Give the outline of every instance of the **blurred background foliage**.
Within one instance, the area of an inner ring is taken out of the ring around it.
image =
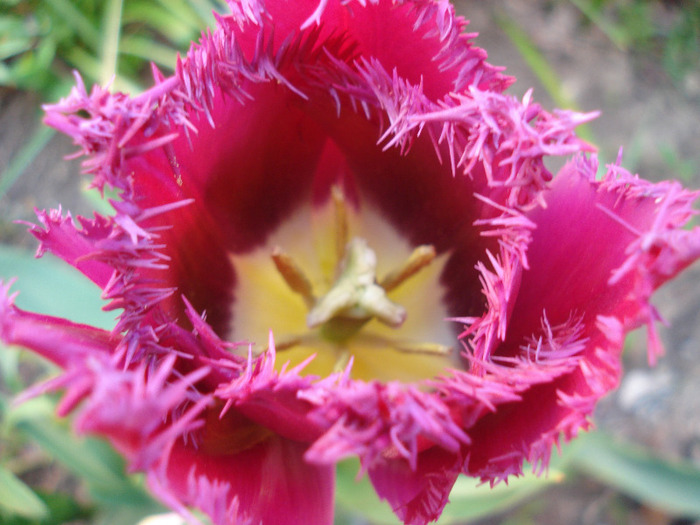
[[[149,83],[152,62],[166,74],[172,73],[176,57],[214,21],[212,10],[226,11],[223,0],[0,0],[0,96],[23,91],[49,103],[66,94],[74,82],[71,71],[78,70],[88,85],[111,83],[114,89],[138,92]],[[54,373],[54,369],[14,347],[0,350],[0,525],[94,524],[128,525],[165,510],[147,495],[142,477],[125,473],[123,460],[102,441],[74,436],[67,421],[54,417],[56,396],[43,396],[18,405],[13,401],[23,390]],[[530,524],[534,495],[558,483],[576,483],[589,477],[613,488],[634,502],[653,508],[677,523],[700,520],[700,470],[692,462],[670,461],[651,451],[619,444],[601,433],[592,433],[565,447],[562,456],[554,459],[548,478],[529,475],[492,490],[470,479],[459,479],[440,524],[457,523],[499,515],[519,503],[529,503],[507,519]],[[682,86],[700,72],[700,2],[693,0],[563,0],[549,4],[571,3],[578,10],[581,25],[598,29],[621,53],[658,61],[672,84]],[[108,328],[113,325],[113,318],[100,310],[99,292],[77,274],[49,256],[35,264],[30,251],[0,243],[0,277],[20,276],[18,306]],[[338,480],[338,524],[397,523],[389,509],[378,500],[366,481],[356,483],[357,463],[340,464]],[[539,49],[533,36],[514,18],[499,13],[496,22],[554,102],[560,107],[577,108],[577,102],[567,93],[555,68]],[[0,177],[0,199],[19,180],[51,138],[53,132],[41,125],[38,110],[33,135],[5,161]],[[664,153],[672,177],[688,180],[698,174],[698,166],[679,157],[670,146]],[[593,141],[592,130],[583,128],[582,135]]]
[[[92,0],[0,0],[0,60],[0,85],[41,93],[43,100],[56,100],[73,82],[70,72],[78,69],[88,85],[96,82],[104,84],[115,78],[114,88],[138,92],[146,80],[150,62],[154,63],[167,73],[172,72],[176,54],[187,50],[191,41],[197,39],[203,29],[212,25],[214,21],[212,11],[226,9],[224,0],[107,0],[96,2]]]
[[[588,21],[599,29],[622,51],[629,51],[639,54],[651,55],[662,62],[665,70],[672,80],[678,83],[682,82],[687,74],[698,69],[700,62],[700,3],[695,0],[662,0],[658,2],[646,0],[568,0],[578,8]],[[662,4],[666,9],[665,16],[659,16],[658,4]]]

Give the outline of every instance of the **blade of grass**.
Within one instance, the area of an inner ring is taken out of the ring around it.
[[[476,479],[463,476],[459,477],[449,496],[450,503],[444,509],[439,522],[444,525],[463,523],[468,520],[474,520],[504,511],[542,491],[554,483],[560,482],[564,477],[564,472],[552,466],[547,476],[539,476],[529,473],[517,478],[511,478],[507,485],[503,483],[492,488]],[[346,460],[337,465],[336,485],[337,483],[336,500],[339,507],[354,513],[359,513],[377,525],[392,525],[400,523],[387,503],[379,498],[366,475],[358,481],[356,477],[359,467],[357,460]]]
[[[121,31],[122,0],[108,0],[106,9],[103,14],[102,31],[104,37],[102,41],[101,54],[101,70],[99,78],[100,83],[104,85],[117,75],[117,61],[119,53],[119,42]]]
[[[92,50],[96,52],[100,49],[101,43],[101,39],[99,31],[93,24],[73,3],[68,0],[45,0],[47,4],[51,6],[55,14],[63,20]]]
[[[94,497],[99,497],[104,501],[119,504],[130,500],[136,502],[149,500],[141,490],[135,486],[125,474],[121,465],[116,463],[116,453],[108,451],[107,445],[97,440],[88,438],[78,438],[66,428],[65,421],[58,421],[52,413],[42,413],[37,410],[26,416],[20,415],[20,411],[27,409],[21,405],[12,411],[9,416],[14,427],[42,448],[45,452],[87,483]]]
[[[14,394],[25,388],[22,378],[19,373],[19,349],[13,348],[0,344],[0,383],[6,391]],[[5,410],[1,391],[0,393],[0,422],[2,421],[2,414]],[[2,425],[0,424],[0,435],[2,435]]]
[[[120,51],[123,54],[128,54],[156,64],[162,68],[173,71],[176,61],[177,50],[168,46],[154,42],[151,38],[146,38],[136,35],[124,35],[121,40]]]
[[[15,515],[36,520],[47,517],[49,513],[47,506],[43,502],[27,485],[18,478],[9,470],[0,465],[0,508],[9,513]]]
[[[224,0],[187,0],[187,2],[194,11],[196,11],[206,26],[210,27],[214,25],[215,19],[212,13],[214,11],[221,12],[225,12],[226,8],[226,4]]]
[[[187,2],[182,0],[155,0],[162,5],[162,9],[169,11],[172,15],[176,17],[184,24],[188,25],[191,31],[196,34],[202,29],[205,21],[200,19],[197,12],[195,12]]]
[[[600,432],[580,436],[570,447],[570,457],[573,467],[625,493],[646,504],[674,515],[696,519],[700,518],[700,469],[687,462],[683,463],[665,460],[642,448],[616,442],[612,437]]]
[[[76,68],[86,79],[86,85],[91,82],[98,81],[102,73],[102,67],[99,60],[85,51],[83,48],[75,47],[65,53],[63,58]],[[119,76],[114,81],[111,87],[115,90],[122,90],[134,94],[142,92],[142,87],[132,80],[124,76]],[[109,84],[109,80],[104,85]]]
[[[558,470],[550,469],[547,475],[538,476],[529,471],[519,478],[511,477],[508,484],[502,483],[492,488],[486,484],[482,484],[477,480],[463,476],[458,479],[450,495],[450,502],[444,509],[440,523],[444,525],[453,524],[457,525],[469,521],[487,517],[504,512],[522,502],[532,498],[553,484],[558,483],[564,480],[564,473]]]
[[[142,3],[129,3],[124,10],[123,17],[125,24],[144,24],[151,29],[158,32],[164,37],[175,45],[188,47],[190,41],[198,36],[203,27],[198,27],[194,35],[192,24],[183,22],[173,15],[159,6],[140,2]]]
[[[39,153],[47,144],[54,135],[56,131],[38,122],[31,137],[13,157],[4,172],[0,176],[0,199],[4,196],[10,188],[25,171]]]
[[[592,6],[590,2],[585,0],[568,0],[603,33],[608,37],[619,50],[626,51],[629,46],[629,43],[624,31],[610,22],[599,10]]]
[[[62,317],[69,317],[72,321],[101,327],[109,330],[113,328],[115,323],[115,313],[101,310],[105,303],[100,296],[101,289],[85,278],[82,274],[59,259],[47,254],[40,260],[35,259],[33,252],[4,244],[0,244],[0,278],[6,279],[16,277],[17,281],[13,286],[13,291],[20,292],[14,300],[18,307],[44,314]]]

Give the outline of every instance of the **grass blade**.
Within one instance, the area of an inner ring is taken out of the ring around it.
[[[98,29],[94,26],[92,21],[84,15],[82,11],[76,7],[73,3],[68,0],[45,0],[48,5],[50,5],[55,15],[59,17],[94,51],[99,51],[101,44],[101,37]]]
[[[612,486],[646,504],[674,515],[696,519],[700,518],[700,469],[687,463],[667,461],[642,448],[616,442],[613,438],[598,432],[581,436],[571,445],[570,456],[574,467],[608,485]]]
[[[15,154],[6,169],[0,176],[0,199],[4,196],[10,188],[25,171],[39,153],[48,143],[55,133],[54,130],[38,122],[36,128],[28,142]]]
[[[44,503],[27,485],[14,475],[11,471],[0,465],[0,509],[12,515],[20,516],[31,519],[38,520],[47,517],[50,512]]]
[[[104,35],[102,42],[101,53],[101,72],[99,78],[101,84],[106,85],[111,79],[117,75],[117,66],[119,51],[119,42],[121,31],[122,0],[108,0],[106,9],[103,14],[102,30]]]

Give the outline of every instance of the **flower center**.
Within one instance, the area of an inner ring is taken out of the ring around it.
[[[255,332],[252,342],[264,345],[267,330],[273,330],[279,365],[288,362],[294,365],[315,356],[304,371],[322,376],[344,369],[353,358],[352,375],[356,378],[368,379],[414,381],[434,376],[459,365],[455,333],[445,319],[448,315],[441,303],[443,292],[439,279],[446,256],[437,257],[433,246],[424,245],[411,249],[385,221],[369,210],[358,211],[351,208],[339,188],[334,187],[329,202],[319,208],[306,210],[280,227],[264,247],[250,254],[231,256],[237,276],[233,314],[234,327],[230,336],[236,340]],[[256,352],[266,351],[263,345]]]

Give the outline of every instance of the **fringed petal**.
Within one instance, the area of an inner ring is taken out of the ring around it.
[[[110,332],[86,325],[74,323],[60,318],[27,312],[18,308],[12,303],[16,294],[10,295],[9,290],[11,283],[5,284],[0,280],[0,339],[4,344],[19,345],[31,349],[59,366],[67,368],[91,358],[111,355],[120,339]]]
[[[312,525],[331,525],[333,521],[334,467],[312,465],[302,459],[306,445],[272,435],[248,448],[237,453],[213,455],[200,452],[191,447],[175,446],[170,450],[166,470],[162,472],[154,471],[150,478],[157,494],[165,501],[179,501],[181,506],[200,502],[199,508],[216,510],[211,517],[220,519],[215,525],[226,525],[231,508],[237,500],[241,514],[252,522],[274,525],[294,525],[300,523]],[[203,486],[216,487],[215,491],[203,494],[197,490]]]
[[[32,227],[31,232],[40,242],[36,257],[41,256],[47,251],[60,258],[80,271],[101,288],[105,288],[113,273],[113,269],[108,263],[97,260],[97,254],[99,250],[96,245],[110,235],[113,229],[112,220],[96,215],[93,221],[78,217],[83,229],[77,230],[69,212],[64,216],[60,209],[56,210],[37,212],[38,218],[43,228],[36,226]]]
[[[383,461],[382,457],[390,451],[390,455],[401,457],[412,469],[416,469],[421,451],[436,446],[457,454],[463,444],[469,443],[470,439],[453,419],[448,407],[436,396],[396,383],[381,384],[376,382],[349,381],[341,378],[335,388],[311,393],[300,392],[300,395],[318,405],[310,415],[313,420],[321,421],[329,430],[313,444],[306,456],[308,460],[318,463],[333,463],[353,455],[359,456],[362,467],[366,470]]]
[[[400,519],[407,524],[422,524],[437,520],[448,501],[449,494],[461,470],[461,460],[460,456],[439,448],[434,448],[422,454],[415,468],[411,468],[404,459],[389,459],[369,469],[368,474],[380,498],[386,500]]]

